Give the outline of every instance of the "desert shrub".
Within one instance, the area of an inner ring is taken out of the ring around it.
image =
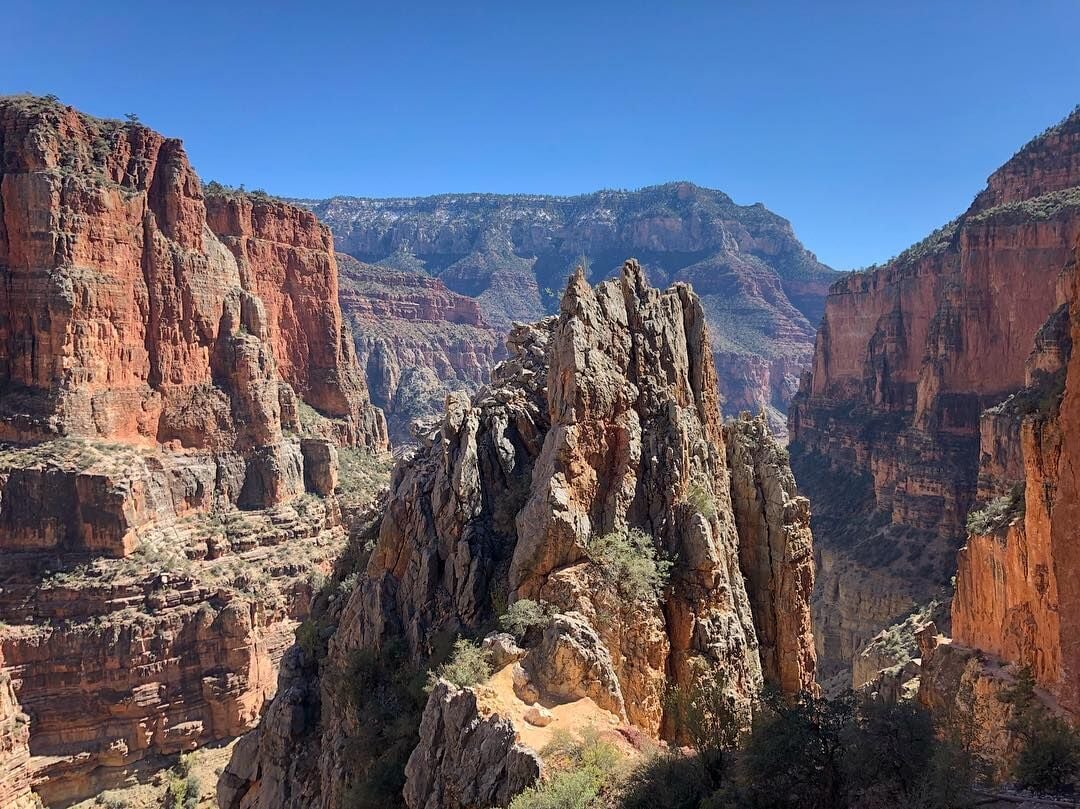
[[[295,633],[296,642],[302,651],[307,661],[316,662],[325,657],[326,651],[318,626],[310,619],[306,619],[297,626]]]
[[[670,575],[672,563],[660,555],[654,544],[652,537],[639,529],[632,529],[626,532],[617,531],[589,538],[586,549],[589,557],[599,566],[605,577],[624,599],[633,603],[654,603],[660,600]]]
[[[853,706],[849,700],[829,700],[807,695],[790,704],[775,694],[768,694],[765,698],[750,735],[743,759],[750,804],[761,809],[835,809],[846,805],[844,756],[845,752],[845,732],[852,718]]]
[[[982,509],[971,512],[967,519],[966,525],[968,533],[984,535],[993,533],[1006,527],[1018,518],[1022,518],[1024,513],[1024,489],[1018,485],[1007,495],[1000,496],[991,501]]]
[[[358,719],[346,743],[353,779],[346,791],[344,805],[350,809],[371,809],[387,806],[389,796],[400,795],[405,782],[404,767],[418,740],[418,730],[425,699],[423,673],[410,662],[407,647],[401,641],[384,644],[381,650],[353,649],[342,672],[325,671],[324,677],[336,678],[339,697]]]
[[[517,795],[510,804],[510,809],[588,809],[600,793],[600,786],[591,773],[581,770],[570,770],[556,773],[548,780]]]
[[[548,621],[548,611],[545,604],[528,599],[521,599],[513,603],[499,619],[500,628],[520,640],[527,634],[529,630],[543,626]]]
[[[1064,720],[1059,717],[1046,717],[1038,726],[1034,727],[1024,739],[1013,769],[1014,778],[1021,786],[1039,793],[1060,793],[1073,783],[1080,768],[1080,741],[1075,730]]]
[[[622,756],[617,748],[599,738],[595,731],[576,737],[565,731],[556,731],[541,753],[553,773],[548,779],[518,795],[510,805],[510,809],[588,809],[617,779]]]
[[[715,501],[712,494],[707,486],[699,482],[693,482],[688,490],[686,500],[694,509],[710,520],[715,518],[717,513]]]
[[[454,643],[450,658],[431,673],[428,686],[432,688],[436,680],[442,678],[460,687],[468,687],[482,682],[492,675],[492,667],[486,652],[476,642],[460,637]]]
[[[193,774],[187,773],[186,775],[176,774],[171,777],[167,785],[165,799],[167,809],[196,809],[200,795],[199,783]]]
[[[702,775],[699,780],[712,791],[720,788],[729,770],[732,754],[737,748],[744,717],[733,694],[729,691],[727,678],[722,670],[707,672],[688,687],[672,687],[665,696],[665,715],[669,718],[677,739],[693,746],[697,752]],[[684,767],[680,764],[674,764],[676,770]]]
[[[1021,786],[1040,793],[1059,792],[1073,781],[1080,767],[1080,737],[1070,725],[1059,717],[1053,715],[1035,693],[1035,677],[1029,666],[1015,669],[1013,683],[999,695],[999,699],[1010,706],[1010,717],[1007,728],[1020,739],[1020,748],[1011,774]]]

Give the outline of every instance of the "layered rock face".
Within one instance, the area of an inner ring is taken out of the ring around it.
[[[1025,385],[1025,362],[1040,329],[1056,306],[1055,287],[1059,272],[1069,261],[1080,226],[1080,173],[1076,169],[1080,143],[1080,113],[1076,113],[1025,147],[989,179],[987,188],[965,214],[880,268],[849,275],[831,288],[816,344],[812,370],[804,377],[790,414],[793,465],[801,486],[814,502],[819,569],[816,602],[820,660],[826,676],[845,669],[863,642],[916,605],[933,599],[955,570],[955,551],[963,543],[965,518],[979,496],[980,414]],[[1016,468],[1016,444],[996,451],[997,463]],[[993,418],[982,420],[992,430]]]
[[[32,792],[29,765],[29,718],[19,706],[9,675],[0,672],[0,806],[16,809],[33,809],[37,804]],[[0,655],[0,666],[3,666],[3,659]]]
[[[485,322],[475,299],[451,291],[439,280],[420,272],[360,263],[344,253],[337,258],[340,270],[339,298],[344,315],[352,326],[360,366],[365,369],[372,400],[385,413],[394,444],[414,441],[409,426],[415,421],[441,412],[446,394],[454,390],[474,391],[488,379],[502,348],[498,331]]]
[[[814,329],[821,317],[824,297],[835,275],[799,244],[788,222],[759,205],[739,206],[723,193],[680,182],[628,192],[606,191],[575,197],[477,194],[382,200],[345,197],[305,202],[332,228],[338,250],[370,263],[435,276],[453,291],[475,299],[486,323],[504,335],[513,321],[526,321],[556,311],[565,279],[583,259],[594,282],[615,275],[625,256],[637,256],[652,283],[690,282],[700,295],[710,327],[710,339],[727,413],[765,409],[777,434],[785,433],[784,411],[811,356]]]
[[[1029,666],[1037,682],[1055,698],[1058,706],[1075,716],[1080,710],[1080,659],[1076,652],[1077,610],[1076,587],[1071,584],[1077,568],[1075,501],[1078,489],[1075,461],[1080,447],[1074,437],[1080,417],[1080,361],[1071,347],[1080,336],[1080,291],[1077,287],[1077,262],[1061,273],[1061,306],[1049,319],[1028,362],[1028,387],[990,411],[984,419],[995,427],[984,440],[983,473],[980,478],[986,497],[986,507],[971,517],[967,542],[959,554],[955,596],[952,605],[952,644],[979,650],[1004,663]],[[1020,464],[1009,463],[1018,454]]]
[[[438,685],[428,701],[418,746],[406,770],[405,798],[410,807],[499,806],[535,770],[504,725],[525,727],[516,711],[537,702],[554,710],[568,704],[655,737],[670,734],[663,699],[666,690],[720,672],[743,707],[765,681],[791,693],[814,688],[815,661],[808,603],[813,580],[808,501],[798,496],[783,452],[759,418],[722,426],[703,303],[684,285],[661,292],[648,286],[641,266],[628,261],[618,279],[590,287],[580,273],[571,278],[557,316],[513,329],[507,343],[509,356],[472,400],[461,392],[448,397],[444,419],[426,432],[416,456],[396,468],[391,494],[364,572],[335,620],[325,660],[312,667],[300,651],[261,727],[242,741],[218,788],[222,807],[341,807],[359,763],[349,759],[350,741],[363,721],[332,682],[358,650],[383,650],[404,642],[413,661],[424,662],[442,636],[478,633],[510,603],[528,599],[544,604],[544,623],[525,650],[501,648],[492,682],[462,691]],[[663,593],[627,594],[600,549],[636,536],[674,564]],[[481,773],[463,752],[480,739],[490,739]],[[504,706],[493,714],[476,707],[477,700]],[[499,699],[501,677],[512,696]]]
[[[50,802],[86,795],[133,760],[237,735],[252,725],[275,687],[275,668],[310,597],[312,575],[327,568],[346,540],[338,502],[333,496],[335,446],[386,449],[386,422],[371,404],[337,300],[336,268],[330,234],[307,211],[262,198],[220,193],[207,197],[180,144],[140,125],[94,119],[48,99],[0,98],[0,448],[0,644],[13,691],[29,719],[30,772],[36,791]]]

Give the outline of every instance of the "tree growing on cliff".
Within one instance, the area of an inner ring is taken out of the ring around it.
[[[1020,739],[1020,747],[1011,773],[1019,785],[1040,793],[1059,793],[1071,787],[1080,769],[1080,736],[1065,720],[1052,714],[1036,694],[1034,674],[1029,666],[1023,666],[1013,671],[1013,683],[999,695],[999,700],[1010,706],[1010,718],[1006,727]]]

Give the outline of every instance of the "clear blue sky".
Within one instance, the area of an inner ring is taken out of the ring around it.
[[[965,208],[991,171],[1029,138],[1067,114],[1080,99],[1080,2],[1073,0],[950,2],[525,2],[352,3],[250,2],[66,2],[7,0],[0,60],[0,91],[50,93],[95,115],[117,117],[131,111],[165,134],[182,137],[201,176],[290,196],[395,196],[457,191],[573,193],[686,179],[724,190],[741,203],[761,202],[791,220],[804,243],[838,269],[886,259]]]

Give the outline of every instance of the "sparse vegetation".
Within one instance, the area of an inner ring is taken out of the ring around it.
[[[541,750],[541,754],[552,772],[545,781],[515,797],[509,809],[587,809],[595,804],[598,798],[614,785],[620,772],[622,757],[617,748],[601,739],[595,731],[586,731],[580,738],[563,731],[555,731],[550,743]]]
[[[606,579],[627,601],[640,604],[657,602],[662,599],[672,568],[672,562],[662,557],[655,545],[652,537],[639,529],[631,529],[627,531],[617,531],[590,538],[586,548],[588,555],[598,566]]]
[[[499,617],[500,628],[520,640],[532,629],[543,626],[547,622],[549,615],[549,610],[545,602],[538,602],[528,599],[520,599],[511,605],[505,613]]]
[[[196,809],[200,798],[200,787],[199,782],[192,770],[190,757],[185,754],[181,754],[171,774],[167,785],[165,799],[166,809]]]
[[[428,684],[429,688],[433,687],[436,680],[442,678],[460,687],[466,687],[478,684],[489,678],[492,673],[492,667],[486,651],[473,641],[460,637],[454,643],[450,658],[431,673]]]
[[[690,486],[687,492],[686,501],[697,511],[708,519],[715,519],[717,513],[715,500],[711,492],[707,486],[701,482],[695,481]]]
[[[1080,770],[1080,735],[1062,718],[1052,714],[1035,693],[1035,677],[1030,667],[1024,666],[1013,671],[1013,684],[999,695],[999,700],[1010,706],[1009,730],[1019,738],[1020,746],[1012,774],[1019,785],[1039,793],[1059,793],[1072,786]]]
[[[375,454],[359,448],[342,447],[338,449],[338,485],[335,492],[345,506],[365,505],[373,501],[378,492],[388,485],[393,464],[393,458],[388,454]]]
[[[1009,494],[998,497],[988,503],[984,508],[971,512],[967,519],[966,526],[969,534],[988,535],[1002,530],[1016,520],[1023,518],[1025,505],[1023,487],[1018,484]]]

